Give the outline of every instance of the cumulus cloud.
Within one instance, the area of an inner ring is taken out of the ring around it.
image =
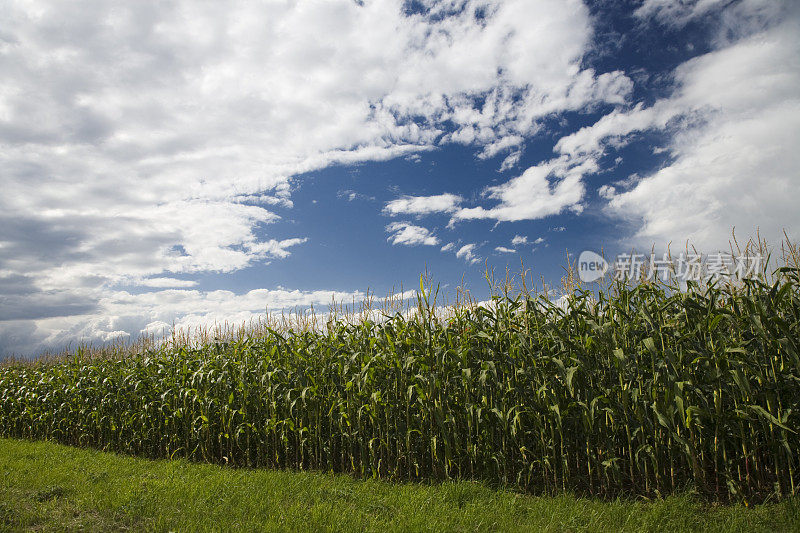
[[[614,113],[603,118],[595,124],[561,140],[556,149],[569,154],[598,154],[609,144],[626,144],[636,132],[654,129],[670,133],[670,139],[666,147],[671,157],[670,162],[654,173],[637,178],[632,182],[601,188],[600,195],[608,200],[608,213],[631,221],[637,229],[633,240],[643,244],[691,241],[700,248],[715,249],[727,246],[733,226],[746,237],[758,227],[762,235],[773,242],[781,240],[784,228],[795,238],[800,231],[800,214],[793,199],[800,197],[800,153],[795,149],[800,133],[800,10],[793,8],[785,11],[782,21],[685,63],[674,72],[677,88],[672,96],[658,101],[649,107],[638,106],[630,111]],[[748,1],[739,8],[753,5],[756,12],[751,15],[759,20],[761,3]],[[753,17],[742,21],[742,26],[752,30]]]
[[[516,246],[522,244],[526,244],[528,241],[528,237],[526,236],[515,235],[512,239],[511,242],[512,246]]]
[[[250,253],[255,254],[259,257],[271,257],[284,258],[290,255],[288,248],[307,242],[308,238],[291,238],[279,241],[274,239],[268,240],[247,245],[247,248]]]
[[[487,188],[484,194],[487,198],[499,201],[494,207],[486,208],[481,206],[460,209],[453,214],[452,221],[475,219],[493,219],[499,221],[510,221],[531,220],[561,213],[566,210],[580,213],[583,209],[583,200],[585,189],[583,178],[585,174],[596,171],[598,167],[596,161],[589,159],[577,163],[568,157],[559,157],[529,168],[521,175],[503,184]]]
[[[440,240],[426,228],[405,222],[395,222],[386,226],[386,231],[393,234],[387,240],[391,241],[393,245],[417,246],[418,245],[435,245],[439,244]]]
[[[730,5],[730,0],[645,0],[640,7],[635,10],[634,15],[643,19],[655,18],[664,23],[675,25],[681,25],[686,23],[690,20],[698,18],[729,3]]]
[[[673,93],[652,103],[618,107],[591,125],[559,139],[555,145],[556,157],[533,166],[507,182],[484,189],[483,196],[496,205],[459,208],[452,214],[451,225],[461,220],[484,219],[499,221],[531,220],[568,212],[581,213],[585,207],[586,177],[602,171],[601,159],[610,151],[621,149],[646,132],[661,131],[668,139],[664,149],[671,156],[664,167],[651,174],[604,185],[597,193],[608,202],[607,213],[629,221],[636,230],[632,240],[642,244],[690,241],[701,247],[726,246],[732,226],[747,234],[759,227],[763,236],[779,241],[785,228],[795,235],[800,229],[800,217],[793,200],[800,195],[800,182],[797,177],[800,161],[793,139],[800,139],[800,31],[800,7],[791,3],[744,0],[737,2],[647,0],[636,13],[641,20],[679,26],[714,13],[719,13],[711,52],[685,62],[672,73]]]
[[[654,20],[662,24],[673,27],[682,27],[689,23],[710,16],[720,19],[726,30],[717,37],[721,40],[729,39],[732,35],[739,34],[743,31],[750,31],[753,27],[776,21],[782,10],[782,4],[789,3],[784,0],[645,0],[643,4],[634,11],[634,15],[645,22]]]
[[[506,254],[511,253],[516,253],[516,250],[512,248],[502,247],[504,246],[497,246],[499,247],[495,247],[495,251]]]
[[[475,264],[481,262],[481,258],[476,255],[475,251],[477,248],[477,244],[472,243],[461,246],[456,252],[456,258],[462,258],[466,261],[471,264]]]
[[[673,94],[650,104],[626,105],[631,81],[619,76],[606,79],[607,93],[615,94],[620,105],[591,125],[559,139],[555,146],[556,157],[536,164],[504,183],[485,188],[482,196],[491,204],[460,208],[452,213],[450,227],[463,220],[486,219],[502,222],[538,219],[567,212],[580,213],[586,208],[586,178],[606,169],[601,159],[612,150],[619,150],[646,132],[661,131],[667,138],[668,163],[657,172],[602,186],[597,193],[608,202],[608,213],[631,222],[637,228],[633,240],[642,243],[690,240],[701,246],[725,246],[733,226],[748,233],[758,227],[773,239],[780,239],[782,229],[800,232],[800,219],[792,201],[800,192],[797,171],[800,166],[794,140],[800,138],[798,103],[800,40],[800,6],[789,2],[762,0],[719,1],[711,0],[646,0],[635,13],[643,25],[656,23],[677,28],[700,19],[712,29],[712,52],[685,62],[672,73]],[[505,136],[485,145],[485,153],[514,147],[514,136]],[[518,152],[511,151],[505,170],[518,161]],[[462,142],[473,138],[476,130],[459,132]],[[595,84],[601,83],[602,76],[593,78]]]
[[[154,278],[149,278],[140,281],[136,284],[144,287],[159,288],[178,288],[180,287],[185,288],[197,286],[197,281],[163,277],[156,277]]]
[[[457,207],[463,200],[460,196],[446,193],[444,194],[429,196],[407,196],[393,200],[387,203],[383,210],[383,213],[391,216],[402,215],[425,215],[435,213],[449,213],[455,211]]]

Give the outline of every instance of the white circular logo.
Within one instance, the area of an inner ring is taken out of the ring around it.
[[[608,264],[604,258],[595,252],[589,251],[583,251],[580,255],[578,261],[578,272],[580,280],[587,283],[593,282],[603,277],[608,270]]]

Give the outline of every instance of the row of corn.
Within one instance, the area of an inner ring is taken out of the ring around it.
[[[650,496],[692,489],[718,500],[797,494],[800,445],[800,277],[796,269],[783,268],[772,282],[749,280],[737,288],[716,285],[676,290],[662,284],[618,285],[593,293],[578,290],[561,305],[523,295],[497,297],[488,306],[465,306],[438,320],[423,291],[417,313],[355,323],[335,322],[322,330],[269,331],[257,337],[243,336],[198,347],[169,345],[124,357],[98,358],[76,356],[36,363],[13,363],[0,368],[0,435],[44,439],[150,457],[181,457],[236,466],[324,470],[393,479],[475,479],[536,492],[572,491],[599,496],[634,494]]]

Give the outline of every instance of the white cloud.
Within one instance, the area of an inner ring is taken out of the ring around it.
[[[393,200],[387,203],[383,210],[384,214],[394,216],[403,214],[408,215],[425,215],[435,213],[449,213],[455,211],[463,199],[457,195],[447,193],[433,196],[407,196]]]
[[[750,236],[758,227],[762,236],[773,242],[781,241],[784,228],[795,238],[800,232],[800,214],[794,199],[800,197],[800,153],[796,149],[800,132],[800,17],[796,8],[786,13],[783,22],[681,65],[674,73],[678,87],[674,94],[648,108],[641,107],[607,116],[594,125],[560,141],[558,149],[569,154],[601,152],[606,143],[623,143],[632,132],[661,128],[672,135],[667,147],[672,158],[666,166],[623,187],[605,187],[599,193],[609,200],[608,212],[631,221],[639,227],[633,239],[642,245],[692,242],[702,250],[726,247],[734,225],[740,238]]]
[[[532,242],[535,244],[541,244],[545,242],[545,240],[543,237],[539,237]]]
[[[508,150],[519,147],[524,142],[524,138],[520,135],[508,135],[493,142],[485,146],[479,156],[482,159],[487,159],[493,157],[499,153]]]
[[[755,27],[776,22],[781,15],[782,10],[789,2],[782,0],[645,0],[643,4],[635,10],[634,15],[643,21],[655,20],[668,26],[680,27],[704,17],[713,17],[717,19],[723,30],[718,35],[718,42],[722,42],[750,31]]]
[[[455,256],[458,258],[462,258],[466,261],[471,264],[475,264],[481,262],[481,257],[476,256],[475,252],[477,245],[473,243],[462,245],[457,251]]]
[[[185,288],[197,286],[197,282],[192,280],[184,280],[173,278],[158,277],[152,278],[144,279],[135,284],[141,286],[155,288]]]
[[[626,143],[626,137],[634,133],[649,129],[654,127],[665,128],[668,122],[676,117],[676,110],[665,100],[661,100],[651,107],[647,108],[638,103],[632,110],[616,110],[603,117],[593,125],[585,127],[576,132],[562,138],[556,143],[555,151],[574,157],[600,156],[606,144],[621,146]]]
[[[252,203],[259,204],[276,205],[285,208],[290,209],[294,207],[293,202],[288,198],[284,196],[276,196],[264,194],[243,194],[233,198],[233,201],[241,203]]]
[[[662,22],[674,25],[682,25],[691,20],[707,14],[708,12],[730,3],[730,0],[645,0],[642,5],[635,10],[634,15],[642,19],[651,18],[655,18]]]
[[[516,235],[512,238],[511,243],[514,247],[515,246],[522,244],[526,244],[528,242],[528,238],[529,237],[525,236]]]
[[[522,150],[515,150],[508,155],[502,162],[499,170],[502,171],[508,170],[516,166],[520,160],[522,155]]]
[[[393,245],[404,245],[408,246],[425,245],[437,245],[441,241],[427,229],[423,227],[414,225],[407,222],[395,222],[386,226],[386,231],[393,234],[387,240],[391,241]]]
[[[272,239],[268,241],[259,242],[246,245],[250,253],[255,254],[259,257],[270,257],[283,258],[288,257],[291,253],[286,249],[307,242],[308,238],[292,238],[279,241]]]
[[[498,203],[492,206],[462,207],[453,213],[450,226],[461,220],[488,219],[499,221],[533,220],[569,211],[579,213],[584,209],[585,177],[601,170],[600,161],[608,150],[625,146],[641,132],[661,129],[672,138],[666,148],[674,159],[658,172],[637,182],[601,187],[599,196],[610,200],[610,212],[643,225],[634,238],[646,243],[652,240],[691,240],[698,244],[719,246],[726,243],[732,226],[749,233],[758,227],[773,239],[779,239],[782,228],[800,231],[800,220],[791,199],[798,195],[798,152],[792,148],[800,136],[797,125],[800,27],[800,4],[765,0],[720,1],[647,0],[636,13],[643,23],[653,20],[676,27],[712,14],[716,29],[711,41],[717,50],[681,65],[674,73],[676,92],[648,107],[642,104],[614,110],[594,124],[559,140],[554,148],[559,156],[536,165],[505,183],[487,188],[483,196]],[[617,95],[604,101],[624,103],[630,88],[627,78],[609,76],[603,82],[609,88],[600,92]],[[480,128],[458,131],[458,143],[480,138]],[[505,143],[512,147],[511,137],[502,137],[485,146],[488,151]],[[602,76],[593,79],[594,85],[601,84]],[[755,175],[763,181],[756,186],[753,181]],[[516,163],[512,160],[503,170]]]
[[[491,219],[498,221],[532,220],[569,211],[579,213],[584,209],[585,177],[600,170],[600,160],[609,148],[622,148],[641,132],[656,129],[671,134],[668,149],[674,160],[658,172],[639,181],[617,182],[630,190],[619,192],[613,185],[600,188],[600,196],[609,200],[612,214],[643,223],[635,238],[643,243],[691,240],[699,245],[724,246],[734,225],[747,233],[758,227],[773,239],[780,239],[781,229],[800,231],[800,217],[792,199],[800,195],[797,173],[800,163],[792,139],[800,139],[800,46],[800,8],[777,2],[753,0],[737,3],[723,12],[714,42],[720,49],[684,63],[673,73],[678,88],[673,96],[656,101],[653,105],[614,110],[592,125],[560,139],[554,147],[559,156],[535,165],[506,183],[486,188],[484,196],[499,203],[491,207],[461,208],[453,213],[451,225],[460,220]],[[638,16],[654,16],[677,26],[723,6],[713,2],[650,1],[643,5]]]
[[[376,199],[374,197],[360,193],[350,189],[342,190],[337,193],[337,197],[341,199],[345,199],[350,202],[357,200],[366,201],[373,201]]]
[[[495,248],[496,251],[502,253],[516,253],[516,250],[512,248],[502,247],[504,246],[499,246]]]
[[[550,160],[529,168],[521,175],[503,184],[487,188],[484,195],[490,199],[500,201],[497,205],[488,209],[483,207],[465,208],[460,209],[453,214],[453,221],[473,219],[493,219],[499,221],[516,221],[537,219],[561,213],[567,209],[580,214],[583,208],[582,202],[585,190],[583,179],[584,174],[595,171],[597,167],[595,160],[587,159],[579,163],[565,157]]]

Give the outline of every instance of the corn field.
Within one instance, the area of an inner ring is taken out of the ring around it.
[[[754,278],[737,287],[690,285],[682,291],[661,283],[618,284],[595,293],[578,288],[561,306],[528,293],[496,295],[489,306],[460,306],[445,319],[437,318],[427,290],[420,292],[418,312],[356,322],[331,321],[326,328],[282,331],[268,329],[261,334],[207,342],[199,346],[170,344],[121,357],[70,357],[38,362],[10,362],[0,369],[0,435],[47,440],[156,458],[182,457],[240,467],[310,469],[400,480],[472,479],[538,493],[569,491],[604,497],[623,494],[657,496],[691,489],[716,500],[760,499],[798,493],[800,438],[800,277],[796,268],[783,267],[770,282]]]

